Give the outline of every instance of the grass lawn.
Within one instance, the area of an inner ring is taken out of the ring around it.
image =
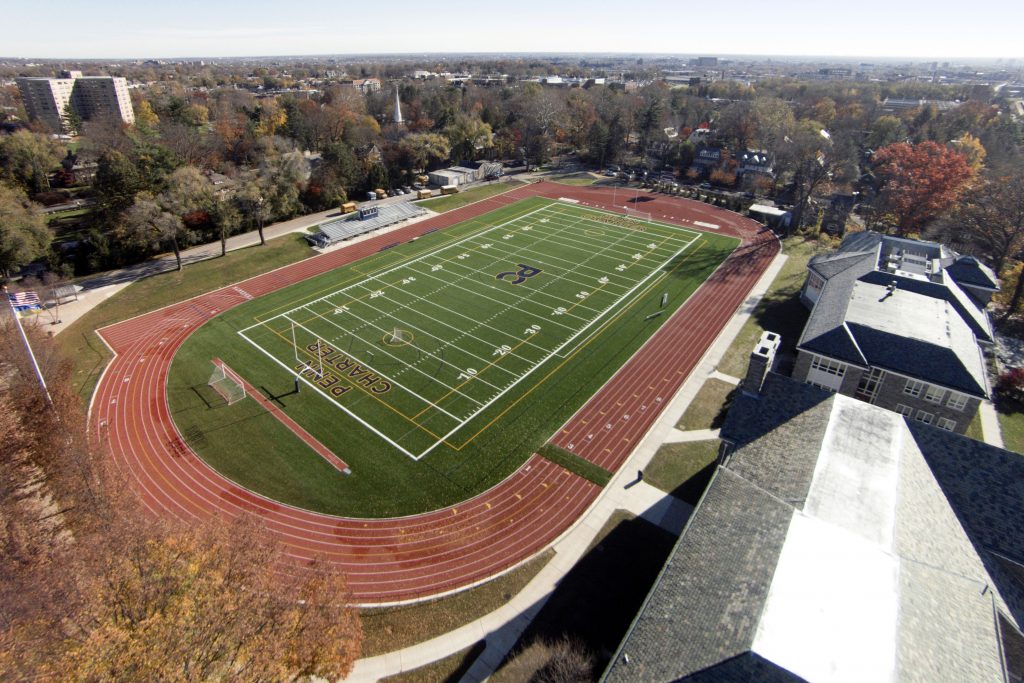
[[[51,224],[60,220],[81,217],[92,213],[95,208],[91,206],[88,206],[79,208],[50,213],[46,215],[47,222]]]
[[[420,206],[439,213],[443,213],[489,197],[509,191],[524,184],[516,179],[500,182],[495,182],[485,185],[472,188],[453,195],[449,195],[415,202]]]
[[[529,678],[529,672],[524,671],[516,656],[537,642],[555,642],[567,637],[578,641],[591,656],[595,679],[604,670],[610,655],[617,647],[643,602],[676,542],[676,537],[660,528],[619,509],[604,526],[595,543],[587,553],[562,580],[546,604],[519,640],[510,657],[491,679],[497,683],[518,683]]]
[[[806,240],[801,236],[794,236],[783,241],[783,251],[789,257],[750,318],[744,325],[723,357],[717,368],[720,372],[740,378],[745,374],[750,353],[764,330],[776,332],[782,335],[781,353],[792,353],[810,313],[800,301],[798,296],[805,280],[807,263],[813,255],[830,251],[814,240]]]
[[[74,364],[73,381],[76,391],[87,402],[103,369],[111,358],[109,351],[94,331],[100,327],[150,311],[314,255],[315,253],[300,235],[287,235],[270,241],[263,247],[256,246],[229,252],[227,256],[184,266],[182,271],[164,273],[137,281],[94,308],[60,333],[56,339],[62,351]]]
[[[731,394],[736,390],[736,385],[717,379],[713,378],[706,381],[692,401],[676,426],[679,429],[684,431],[719,428],[724,418]]]
[[[1024,406],[1003,398],[996,407],[998,419],[1005,447],[1010,450],[1020,453],[1024,453]],[[969,430],[968,435],[971,435]]]
[[[197,454],[231,480],[282,502],[327,513],[364,517],[407,515],[452,505],[484,491],[511,474],[670,317],[646,318],[659,308],[661,292],[669,293],[669,314],[686,300],[735,246],[735,239],[655,224],[644,225],[588,208],[533,197],[225,311],[188,338],[175,356],[168,383],[168,401],[177,427]],[[225,406],[206,385],[216,355],[283,406],[283,410],[351,466],[352,476],[342,476],[251,400]],[[550,458],[598,483],[608,476],[550,454]],[[294,374],[308,364],[301,393],[292,393]],[[399,341],[391,335],[396,328],[406,332]]]
[[[965,435],[976,440],[984,441],[984,435],[981,422],[980,409],[975,415],[968,427],[965,433]]]
[[[457,683],[465,674],[479,655],[486,649],[485,641],[480,641],[472,646],[425,666],[381,679],[378,683]]]
[[[361,656],[368,657],[395,651],[429,640],[480,618],[499,608],[520,592],[555,555],[554,550],[548,550],[514,570],[480,586],[429,602],[406,606],[361,610],[361,617],[364,634]]]
[[[661,446],[647,467],[644,471],[644,481],[693,505],[697,503],[714,471],[719,449],[719,439],[702,441],[665,444]]]

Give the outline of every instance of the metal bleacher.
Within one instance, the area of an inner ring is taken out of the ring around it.
[[[413,204],[404,202],[383,205],[379,205],[377,216],[361,220],[358,212],[348,214],[320,225],[320,232],[305,236],[314,247],[323,248],[365,234],[426,213],[424,209]]]

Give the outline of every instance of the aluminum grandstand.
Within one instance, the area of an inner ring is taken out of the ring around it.
[[[324,248],[337,243],[422,215],[426,213],[424,209],[409,203],[394,203],[396,204],[379,205],[377,216],[362,219],[359,213],[351,213],[320,225],[319,232],[305,236],[311,245],[318,248]]]

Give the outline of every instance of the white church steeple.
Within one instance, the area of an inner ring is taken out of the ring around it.
[[[396,125],[401,125],[404,123],[401,111],[401,105],[399,95],[399,88],[397,84],[395,86],[395,94],[394,113],[393,120]]]

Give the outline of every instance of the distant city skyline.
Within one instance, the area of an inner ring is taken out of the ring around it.
[[[183,0],[173,3],[131,3],[120,0],[93,0],[89,3],[55,0],[44,3],[20,3],[5,10],[5,34],[0,56],[36,59],[122,59],[428,53],[543,53],[734,54],[791,56],[935,59],[1024,59],[1024,45],[1019,38],[1019,27],[1024,25],[1024,3],[1005,0],[979,0],[969,5],[940,0],[923,7],[921,2],[863,0],[855,5],[836,6],[802,0],[778,0],[772,4],[743,0],[715,6],[657,0],[636,4],[568,0],[556,3],[527,0],[503,5],[459,0],[437,7],[401,0],[370,6],[348,5],[340,15],[338,3],[311,0],[295,6],[266,0],[218,2]]]

